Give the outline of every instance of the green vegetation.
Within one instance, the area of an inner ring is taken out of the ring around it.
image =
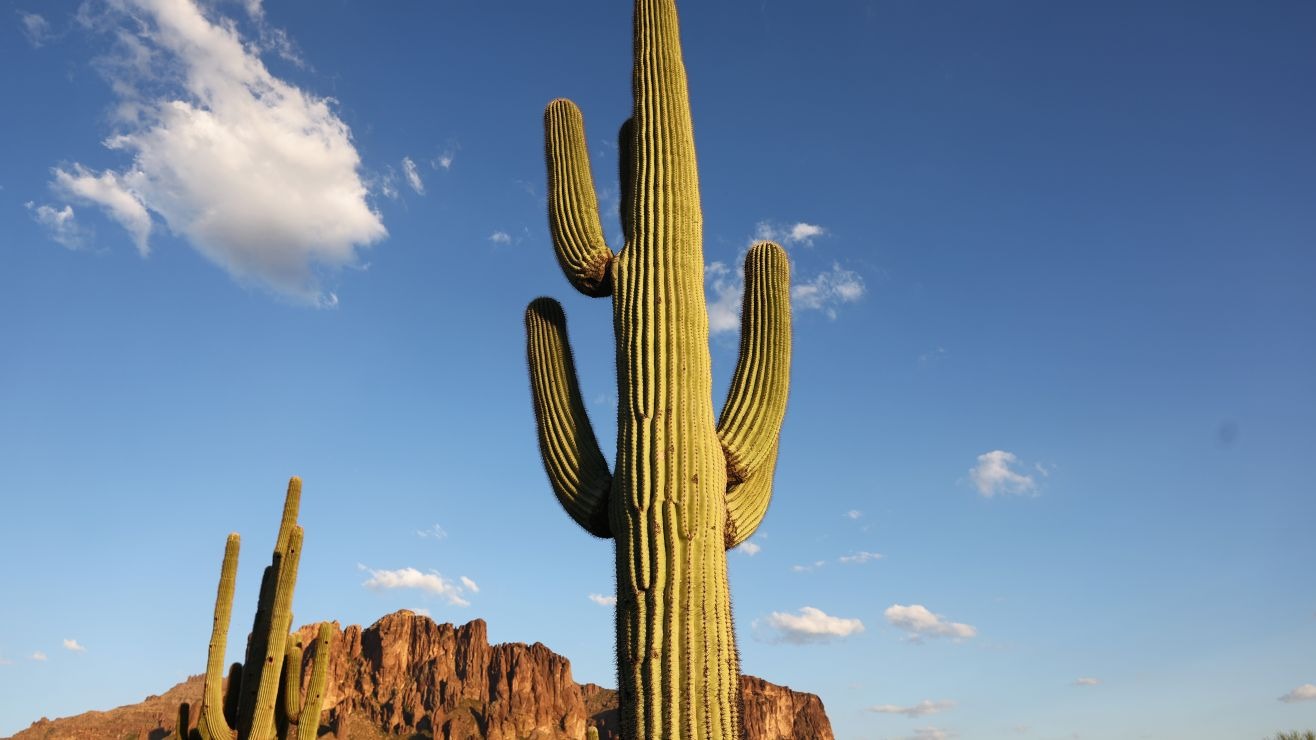
[[[633,114],[620,131],[621,218],[627,244],[616,255],[605,243],[590,169],[582,115],[570,100],[553,100],[545,114],[550,226],[559,263],[570,282],[585,295],[612,298],[618,380],[618,448],[615,473],[609,470],[584,409],[560,304],[545,297],[531,302],[526,313],[528,356],[541,454],[554,492],[569,515],[590,534],[615,540],[617,658],[623,737],[740,739],[739,672],[726,570],[726,551],[751,537],[767,510],[787,393],[790,359],[789,265],[784,250],[772,243],[755,244],[746,257],[740,354],[730,392],[719,419],[713,414],[702,244],[702,220],[692,125],[674,0],[636,0],[634,25]]]
[[[301,480],[295,477],[290,480],[271,566],[265,568],[252,632],[248,639],[245,663],[232,665],[227,682],[222,677],[241,537],[233,532],[227,540],[219,584],[198,726],[187,733],[188,705],[181,706],[175,736],[201,740],[313,740],[317,737],[330,647],[335,631],[330,623],[321,623],[316,641],[314,664],[306,693],[302,693],[302,647],[299,636],[288,634],[292,619],[291,605],[303,539],[303,529],[296,524],[301,492]]]
[[[1289,732],[1281,732],[1276,734],[1273,740],[1316,740],[1316,731],[1309,730],[1304,732],[1295,731]]]

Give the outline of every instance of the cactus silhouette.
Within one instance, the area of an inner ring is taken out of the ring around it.
[[[633,112],[619,136],[623,249],[615,254],[604,242],[580,111],[568,100],[554,100],[545,111],[550,227],[558,260],[569,281],[585,295],[612,298],[618,389],[618,432],[615,474],[602,456],[581,398],[561,307],[550,298],[535,299],[526,311],[528,356],[541,456],[556,496],[569,515],[590,534],[614,540],[617,590],[616,623],[622,734],[624,738],[740,738],[739,672],[726,570],[726,550],[750,538],[767,510],[786,400],[790,357],[789,265],[782,247],[768,242],[753,245],[746,256],[739,360],[720,418],[713,413],[702,247],[702,220],[691,119],[674,0],[636,0],[634,14]]]
[[[305,697],[302,692],[302,647],[297,636],[287,634],[292,620],[291,605],[303,539],[303,529],[296,524],[301,492],[301,480],[293,476],[288,485],[282,518],[271,565],[265,568],[253,628],[248,640],[245,663],[232,665],[226,683],[223,670],[236,576],[240,539],[237,533],[228,535],[217,596],[198,726],[189,734],[177,731],[179,736],[211,740],[268,740],[272,738],[310,740],[317,738],[330,647],[335,631],[330,623],[321,623],[316,641],[312,671]],[[180,710],[180,725],[187,714]]]

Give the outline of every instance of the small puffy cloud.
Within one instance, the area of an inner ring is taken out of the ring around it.
[[[821,560],[817,560],[809,564],[796,564],[791,566],[791,572],[804,573],[811,572],[826,565],[826,561]]]
[[[828,231],[820,225],[801,222],[783,226],[771,221],[761,221],[755,226],[754,241],[773,241],[786,246],[797,244],[811,245],[814,238],[825,235]]]
[[[744,290],[742,269],[734,273],[724,262],[714,262],[706,266],[705,274],[709,296],[707,303],[709,319],[709,330],[711,335],[738,331],[740,324],[740,313]]]
[[[473,580],[468,577],[463,575],[459,579],[465,589],[473,593],[478,593],[480,590],[477,584]]]
[[[753,622],[753,629],[756,635],[768,642],[794,644],[798,645],[828,642],[864,632],[864,626],[860,619],[829,616],[819,609],[809,606],[799,609],[799,614],[775,612],[764,618]]]
[[[23,34],[29,43],[35,48],[40,48],[52,36],[49,22],[41,14],[18,11],[18,15]]]
[[[80,644],[79,644],[77,640],[72,638],[65,638],[62,643],[64,648],[70,651],[82,653],[86,652],[86,648]]]
[[[505,231],[498,230],[492,233],[489,237],[489,241],[493,242],[494,244],[507,245],[512,243],[512,237]]]
[[[951,622],[918,604],[908,606],[896,604],[885,610],[884,615],[890,624],[909,633],[909,639],[914,642],[919,642],[925,638],[935,638],[948,637],[958,640],[971,638],[977,635],[977,629],[968,624]]]
[[[259,56],[264,44],[244,41],[232,20],[219,16],[214,6],[204,10],[193,0],[120,0],[108,4],[95,25],[115,38],[114,51],[100,64],[117,98],[115,134],[104,145],[132,157],[128,165],[96,174],[79,164],[56,169],[54,185],[72,196],[97,204],[128,230],[141,254],[148,254],[152,212],[202,255],[240,281],[256,283],[311,305],[333,306],[337,297],[320,289],[321,273],[357,264],[359,251],[385,238],[387,231],[367,200],[368,190],[359,173],[360,159],[347,125],[336,114],[331,103],[272,75]]]
[[[1297,687],[1283,696],[1279,697],[1279,701],[1286,703],[1294,703],[1312,701],[1316,701],[1316,684],[1307,683]]]
[[[845,564],[864,564],[874,560],[883,558],[883,554],[865,551],[859,551],[851,554],[842,556],[838,558],[838,562]]]
[[[415,162],[408,156],[404,156],[402,163],[403,173],[408,184],[416,194],[424,195],[425,191],[424,184],[421,178]]]
[[[589,600],[601,606],[610,607],[615,606],[617,602],[617,598],[615,595],[607,596],[595,593],[592,593],[588,595]]]
[[[792,307],[798,311],[811,310],[821,311],[831,319],[836,319],[838,306],[859,301],[866,292],[864,280],[858,273],[842,268],[839,263],[833,263],[832,268],[819,274],[808,280],[796,281],[791,286]]]
[[[442,540],[447,538],[447,532],[437,523],[431,527],[423,530],[417,530],[416,532],[419,537],[425,539],[429,539]]]
[[[440,574],[434,571],[426,573],[410,567],[393,570],[376,570],[363,566],[359,566],[371,575],[362,585],[366,588],[377,591],[404,589],[416,589],[443,598],[450,604],[458,606],[469,606],[469,602],[463,597],[465,586],[447,580]]]
[[[863,517],[863,513],[858,510],[853,509],[846,512],[845,517],[851,520],[857,520]]]
[[[39,206],[30,201],[24,204],[36,222],[44,226],[53,240],[69,249],[77,249],[84,244],[84,236],[76,221],[75,214],[72,206],[66,205],[61,209],[57,209],[49,205],[44,204]]]
[[[752,541],[746,540],[736,547],[736,551],[741,552],[752,557],[761,551],[762,547]]]
[[[1084,687],[1093,687],[1098,685],[1102,682],[1098,678],[1092,677],[1080,677],[1073,682],[1073,686]]]
[[[431,167],[435,169],[450,170],[455,159],[455,155],[456,147],[452,147],[442,152],[430,161]]]
[[[48,656],[43,652],[38,650],[32,653],[30,657],[32,660],[39,661],[43,662],[48,660]]]
[[[1037,484],[1034,478],[1017,470],[1012,467],[1019,463],[1017,456],[1011,452],[1000,450],[994,450],[977,456],[977,465],[970,469],[970,479],[981,495],[988,498],[1003,494],[1015,494],[1019,495],[1036,494]]]
[[[946,711],[954,707],[957,702],[950,700],[939,700],[935,701],[925,699],[913,705],[907,706],[892,704],[886,704],[869,707],[870,712],[889,714],[898,714],[913,718],[926,716]]]

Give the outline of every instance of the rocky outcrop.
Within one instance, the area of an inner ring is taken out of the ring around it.
[[[618,738],[617,692],[591,684],[577,685],[572,678],[569,661],[540,644],[488,644],[486,622],[477,619],[457,628],[405,610],[386,616],[368,628],[349,626],[336,637],[331,650],[321,735],[354,740],[427,737],[446,740],[579,740],[590,725],[598,727],[601,738]],[[72,740],[134,737],[138,740],[160,740],[172,732],[179,701],[199,706],[202,681],[195,676],[162,695],[131,706],[52,721],[43,719],[11,740]],[[747,676],[742,677],[742,703],[746,740],[832,740],[831,727],[819,698]],[[301,628],[306,644],[312,644],[314,626]],[[303,658],[310,664],[312,651]]]

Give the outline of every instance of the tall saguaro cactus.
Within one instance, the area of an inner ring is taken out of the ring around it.
[[[667,738],[740,740],[739,675],[726,570],[726,551],[751,536],[767,509],[787,394],[790,354],[789,266],[784,251],[774,243],[755,244],[746,256],[740,354],[728,398],[719,419],[713,413],[702,247],[702,221],[691,119],[674,0],[636,0],[634,20],[633,115],[622,127],[619,142],[624,248],[616,254],[604,243],[581,114],[569,100],[552,101],[545,112],[550,225],[558,260],[569,281],[586,296],[612,296],[619,401],[616,470],[612,473],[600,451],[581,398],[561,307],[548,297],[532,301],[526,313],[529,363],[541,454],[555,494],[570,516],[591,534],[615,540],[617,596],[616,630],[623,736],[631,740]]]
[[[198,727],[189,736],[202,740],[313,740],[317,737],[331,641],[336,632],[330,623],[321,623],[317,637],[313,668],[306,694],[302,694],[302,647],[296,635],[287,634],[292,620],[291,605],[303,540],[303,529],[296,523],[301,493],[301,480],[294,476],[289,482],[281,522],[271,565],[265,568],[253,628],[248,640],[245,664],[233,664],[226,684],[223,673],[241,537],[235,533],[228,535],[218,589]]]

